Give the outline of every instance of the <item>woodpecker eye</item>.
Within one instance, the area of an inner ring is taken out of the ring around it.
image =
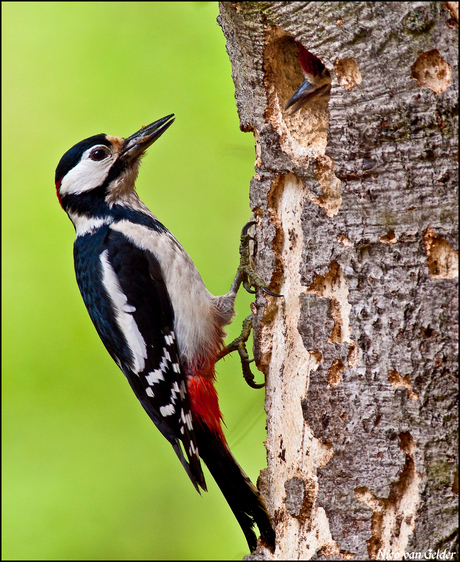
[[[109,156],[110,152],[107,148],[103,148],[99,147],[92,150],[89,155],[90,158],[95,161],[101,161],[105,159],[105,158]]]

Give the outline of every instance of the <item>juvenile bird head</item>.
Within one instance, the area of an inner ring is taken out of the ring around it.
[[[314,101],[323,100],[328,101],[330,96],[331,82],[330,73],[320,60],[299,43],[298,46],[298,56],[304,75],[304,81],[300,87],[289,100],[285,107],[285,111],[290,109],[289,113],[292,115],[302,107]]]
[[[103,134],[96,135],[81,141],[68,150],[61,159],[56,169],[55,178],[57,195],[63,209],[68,212],[75,225],[72,215],[88,214],[91,210],[92,215],[97,214],[97,209],[118,203],[123,204],[138,196],[135,193],[135,184],[142,155],[166,130],[175,120],[171,114],[141,129],[126,139]]]

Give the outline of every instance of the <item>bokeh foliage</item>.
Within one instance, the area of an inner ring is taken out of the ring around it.
[[[206,471],[209,493],[198,496],[168,444],[141,409],[124,378],[102,346],[84,308],[74,277],[72,255],[73,227],[59,206],[54,191],[54,170],[62,154],[80,139],[102,132],[124,137],[166,114],[176,113],[176,122],[150,150],[142,166],[138,187],[142,199],[187,248],[212,293],[226,293],[238,263],[239,231],[250,216],[248,189],[254,161],[253,138],[240,132],[224,38],[216,22],[217,2],[6,2],[2,3],[3,105],[3,253],[3,558],[16,560],[189,559],[240,559],[247,551],[245,540],[228,506]],[[254,481],[265,464],[263,394],[248,388],[242,379],[237,357],[229,358],[219,366],[218,386],[229,442],[236,457]],[[238,297],[238,318],[229,330],[231,338],[239,332],[239,323],[249,312],[249,295]]]

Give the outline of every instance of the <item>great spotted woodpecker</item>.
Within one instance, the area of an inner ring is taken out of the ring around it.
[[[330,73],[319,59],[299,43],[298,46],[298,55],[300,64],[304,72],[304,80],[302,84],[286,104],[285,111],[289,110],[291,115],[309,103],[323,99],[329,101],[331,86],[331,80]]]
[[[93,136],[78,143],[65,153],[57,166],[55,178],[58,199],[75,227],[74,259],[77,282],[91,319],[105,347],[125,375],[135,394],[151,419],[170,443],[196,489],[207,489],[199,458],[205,462],[230,506],[243,531],[251,551],[256,550],[257,542],[253,528],[256,523],[267,546],[273,549],[275,537],[262,497],[233,457],[222,430],[222,418],[214,385],[216,360],[222,355],[224,328],[234,315],[234,300],[240,284],[245,281],[245,274],[240,269],[227,295],[215,297],[206,288],[192,260],[177,240],[140,200],[134,188],[142,155],[173,123],[173,115],[168,115],[124,139],[103,134]]]

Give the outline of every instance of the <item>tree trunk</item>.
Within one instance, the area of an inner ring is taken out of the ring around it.
[[[266,374],[267,443],[268,466],[258,480],[278,535],[274,559],[396,559],[451,555],[456,548],[458,485],[457,458],[457,238],[458,74],[457,3],[421,2],[222,2],[219,16],[232,66],[241,130],[254,132],[256,147],[256,173],[250,183],[250,203],[257,224],[253,256],[258,272],[282,298],[259,295],[254,306],[254,351],[258,368]],[[289,116],[283,106],[303,81],[297,42],[320,59],[332,75],[331,101],[314,103]]]

